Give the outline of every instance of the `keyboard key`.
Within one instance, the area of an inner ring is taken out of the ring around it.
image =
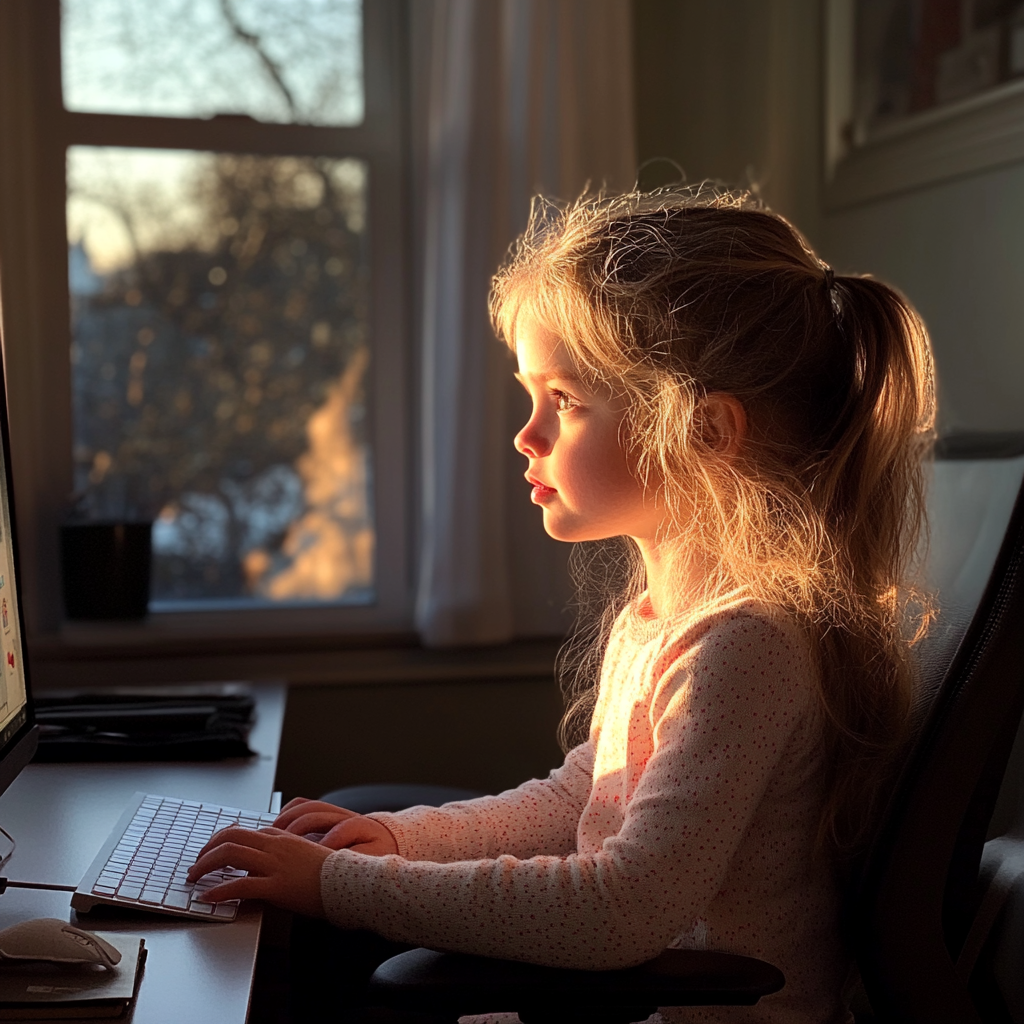
[[[105,885],[97,883],[92,888],[93,894],[112,896],[117,893],[117,886]]]
[[[191,896],[190,891],[182,891],[172,890],[167,892],[162,901],[162,905],[172,909],[188,910]]]
[[[188,908],[190,912],[208,915],[212,915],[214,910],[214,905],[212,904],[195,901],[190,904]]]
[[[116,894],[122,898],[138,900],[143,891],[141,886],[133,885],[121,885]]]
[[[238,907],[233,901],[232,902],[221,903],[214,906],[213,916],[217,918],[232,919],[236,916]]]

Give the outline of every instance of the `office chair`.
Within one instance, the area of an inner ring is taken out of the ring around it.
[[[936,1024],[989,1024],[996,994],[971,975],[1016,876],[1024,844],[1012,834],[984,842],[1024,707],[1024,488],[1016,500],[991,576],[970,624],[955,651],[854,894],[851,919],[854,942],[865,986],[879,1019]],[[1007,435],[987,440],[1015,457],[1004,464],[1019,471],[1024,443]],[[964,607],[943,608],[943,629],[956,632]],[[924,652],[942,661],[950,638],[940,630],[935,647]],[[963,438],[948,453],[955,457],[971,457],[970,438]],[[937,665],[925,663],[925,679],[937,676]]]
[[[992,1005],[991,979],[971,977],[1008,892],[1024,871],[1024,839],[1011,835],[984,842],[1024,706],[1024,439],[1015,435],[967,435],[940,443],[932,488],[931,582],[939,593],[940,619],[922,651],[923,682],[918,731],[883,821],[851,892],[847,913],[850,940],[876,1020],[915,1024],[982,1024],[982,1006]],[[767,963],[738,955],[670,949],[649,963],[629,970],[604,972],[571,971],[488,958],[415,949],[384,962],[370,980],[369,1002],[453,1022],[467,1014],[516,1010],[524,1024],[574,1020],[618,1024],[643,1020],[658,1006],[751,1004],[782,987],[781,973]]]
[[[469,800],[485,795],[479,791],[454,787],[426,784],[396,783],[375,783],[343,787],[321,795],[320,800],[360,814],[368,814],[374,812],[393,812],[407,809],[413,806],[437,807],[449,802]]]

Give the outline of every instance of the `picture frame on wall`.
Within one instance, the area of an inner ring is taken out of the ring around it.
[[[1024,159],[1024,0],[825,0],[825,201],[834,210]]]

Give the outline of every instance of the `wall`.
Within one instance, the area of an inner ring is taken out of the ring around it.
[[[739,187],[755,186],[774,209],[788,217],[812,239],[817,236],[820,211],[819,167],[821,110],[820,69],[821,14],[818,0],[719,0],[713,4],[696,0],[634,0],[634,54],[638,151],[641,163],[668,159],[679,165],[690,183],[711,177]],[[675,169],[663,163],[647,164],[640,181],[647,187],[672,179]]]
[[[822,222],[823,250],[835,267],[873,273],[903,290],[920,311],[930,329],[936,351],[942,429],[1024,430],[1024,288],[1020,285],[1024,266],[1024,166],[1016,164],[825,215]]]

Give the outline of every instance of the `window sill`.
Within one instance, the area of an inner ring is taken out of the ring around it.
[[[33,688],[160,684],[215,680],[285,678],[292,685],[362,685],[385,682],[475,681],[538,678],[552,679],[555,656],[562,642],[560,638],[531,638],[485,647],[450,649],[423,649],[414,633],[400,632],[340,636],[336,634],[278,635],[265,637],[185,634],[147,624],[99,624],[67,624],[59,633],[39,636],[29,641]]]

